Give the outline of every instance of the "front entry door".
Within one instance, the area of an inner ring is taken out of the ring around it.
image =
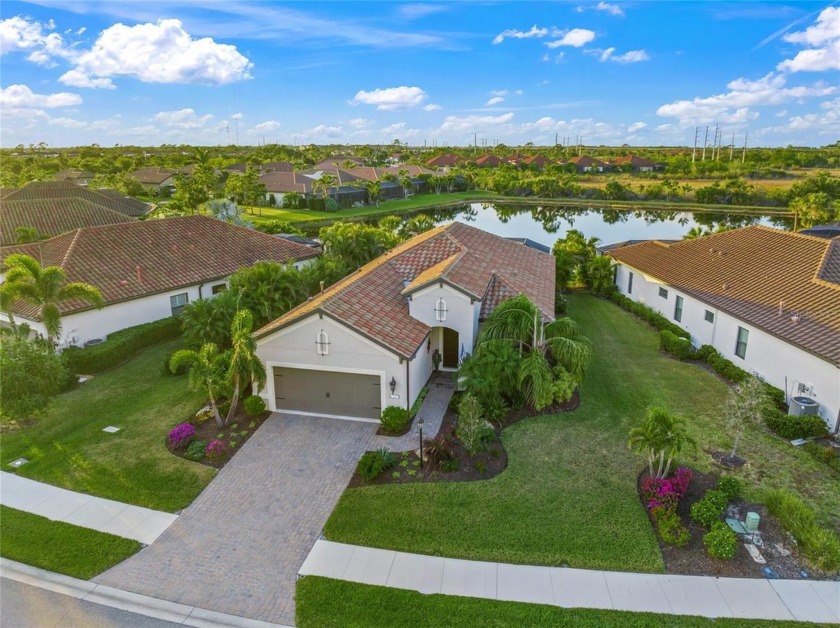
[[[446,368],[458,368],[459,344],[459,335],[457,331],[447,328],[443,328],[443,360],[442,365]]]

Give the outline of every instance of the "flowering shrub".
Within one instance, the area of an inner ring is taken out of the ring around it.
[[[650,478],[643,479],[641,490],[646,506],[651,509],[661,506],[668,510],[675,509],[679,501],[686,494],[693,475],[692,470],[680,466],[672,476],[664,479]]]
[[[212,440],[207,446],[204,453],[207,458],[213,459],[217,459],[222,457],[226,452],[224,444],[221,440]]]
[[[184,423],[177,426],[168,433],[168,439],[169,443],[172,447],[177,449],[186,446],[193,439],[196,430],[194,426],[188,423]]]
[[[690,540],[690,533],[682,524],[680,517],[675,510],[667,510],[662,506],[657,506],[650,510],[656,523],[660,538],[666,543],[679,547],[685,546]]]

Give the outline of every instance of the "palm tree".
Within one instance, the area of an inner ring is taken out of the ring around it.
[[[175,352],[170,361],[170,370],[175,373],[184,366],[189,367],[188,378],[190,387],[195,391],[205,390],[208,395],[215,420],[218,427],[223,427],[225,423],[219,413],[217,401],[225,383],[224,373],[227,366],[224,354],[219,353],[218,347],[212,343],[205,343],[199,351],[184,349]]]
[[[285,208],[300,208],[301,201],[303,197],[299,192],[291,191],[284,194],[282,200],[282,206]]]
[[[519,384],[529,404],[539,409],[549,404],[553,395],[553,375],[550,360],[561,365],[580,382],[591,360],[591,346],[588,339],[579,334],[576,324],[570,318],[561,318],[544,325],[542,313],[537,306],[524,295],[520,294],[500,304],[485,322],[478,338],[478,344],[493,340],[504,340],[518,344],[522,357],[518,377]]]
[[[400,183],[404,190],[404,195],[406,199],[409,197],[409,193],[414,189],[414,185],[413,181],[410,176],[406,175],[400,179]]]
[[[556,289],[561,292],[565,292],[574,277],[576,261],[572,254],[564,249],[560,249],[554,251],[555,263],[555,269]]]
[[[11,309],[15,301],[19,300],[37,308],[46,329],[50,347],[54,347],[56,338],[61,334],[61,320],[60,304],[70,301],[85,301],[100,309],[105,303],[99,290],[90,284],[78,282],[66,283],[67,277],[65,271],[57,266],[42,267],[38,261],[29,255],[17,253],[8,256],[3,263],[6,268],[5,281],[0,288],[0,304],[14,326]]]
[[[663,478],[668,475],[672,461],[687,446],[696,446],[695,440],[688,435],[686,428],[686,422],[683,418],[669,412],[666,408],[658,407],[649,407],[642,424],[631,429],[628,445],[638,453],[646,454],[648,458],[649,474],[651,478]],[[658,460],[658,466],[654,474],[654,464]]]
[[[694,226],[689,230],[683,238],[684,240],[688,240],[700,238],[710,234],[709,230],[704,230],[703,227],[698,226]]]
[[[230,364],[227,375],[229,381],[233,388],[231,404],[225,423],[226,425],[235,415],[242,386],[244,382],[253,381],[257,388],[263,388],[266,383],[266,372],[263,364],[256,354],[256,340],[252,334],[253,320],[251,313],[247,310],[239,310],[234,317],[231,327],[231,338],[232,344]]]
[[[334,186],[337,180],[335,176],[330,174],[322,174],[320,178],[313,183],[313,189],[321,194],[323,199],[327,200],[330,188]]]
[[[379,203],[381,196],[381,181],[369,181],[364,184],[368,194],[370,201],[374,203],[376,207],[379,207]]]
[[[614,269],[615,265],[609,257],[605,256],[598,256],[591,259],[587,265],[586,276],[589,288],[596,294],[606,294],[614,284]]]
[[[20,226],[15,229],[15,231],[17,244],[25,244],[37,242],[46,238],[39,233],[36,227]]]

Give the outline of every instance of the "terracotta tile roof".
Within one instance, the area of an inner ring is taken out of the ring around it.
[[[169,169],[158,167],[143,167],[129,174],[129,176],[133,177],[142,184],[153,185],[159,185],[174,175],[175,173]]]
[[[247,267],[264,260],[283,262],[313,258],[319,253],[311,248],[252,230],[228,224],[206,216],[194,215],[80,229],[43,242],[3,248],[3,257],[18,252],[33,256],[44,265],[57,265],[63,268],[71,282],[86,282],[99,288],[107,304],[123,301],[227,277],[241,267]],[[68,303],[62,306],[62,314],[88,308],[84,303]],[[16,304],[15,311],[30,316],[37,313]]]
[[[64,169],[57,172],[54,176],[56,181],[74,180],[81,179],[92,179],[95,175],[91,171],[76,169]]]
[[[522,160],[525,164],[530,165],[546,166],[553,162],[548,158],[543,155],[534,155],[526,158]]]
[[[425,162],[426,166],[439,168],[455,166],[463,161],[462,158],[454,154],[442,154],[444,155],[439,155],[430,159]]]
[[[317,311],[337,319],[400,356],[411,358],[431,330],[427,325],[410,316],[406,295],[436,279],[443,279],[479,300],[488,299],[493,303],[482,309],[487,315],[501,299],[524,292],[541,308],[547,318],[553,318],[555,262],[551,256],[458,222],[430,230],[398,246],[323,292],[257,331],[256,336],[261,338]]]
[[[131,217],[138,217],[144,215],[150,208],[144,204],[140,207],[135,200],[128,201],[103,194],[98,191],[89,189],[68,181],[51,181],[49,182],[31,182],[22,187],[7,194],[3,197],[4,201],[63,199],[78,198],[124,214]]]
[[[617,157],[611,160],[612,165],[621,165],[628,164],[635,168],[648,167],[652,168],[656,166],[656,163],[645,158],[634,155],[625,156]]]
[[[761,226],[752,226],[668,245],[655,240],[612,250],[608,254],[619,261],[788,342],[836,364],[840,364],[840,252],[838,242]]]
[[[400,171],[406,171],[409,177],[416,177],[422,174],[437,174],[433,171],[425,167],[409,164],[405,164],[401,166],[381,167],[373,167],[363,166],[346,169],[345,172],[362,179],[369,181],[380,181],[385,174],[392,174],[399,177]]]
[[[266,187],[267,193],[284,193],[294,191],[303,194],[312,193],[312,184],[314,180],[306,177],[299,177],[297,173],[293,172],[284,172],[276,171],[261,175],[260,180]]]
[[[4,245],[12,245],[16,243],[16,228],[21,227],[34,227],[41,235],[52,237],[80,228],[132,222],[134,219],[122,213],[114,211],[80,198],[54,199],[22,200],[17,201],[4,199],[0,200],[0,242]]]
[[[580,167],[605,167],[610,165],[599,159],[586,155],[581,155],[569,159],[566,163],[574,164]]]
[[[313,169],[320,170],[325,170],[346,169],[345,166],[347,162],[351,162],[356,165],[363,165],[365,161],[361,158],[353,156],[344,156],[340,155],[324,159],[313,165]]]
[[[490,154],[484,155],[474,160],[475,165],[479,167],[496,167],[503,163],[501,158],[495,155]]]
[[[126,195],[118,190],[110,189],[96,189],[95,192],[102,195],[106,196],[111,199],[118,201],[122,204],[133,208],[142,215],[149,212],[153,208],[152,204],[147,203]]]

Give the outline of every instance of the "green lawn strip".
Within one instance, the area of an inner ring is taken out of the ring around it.
[[[734,628],[802,626],[801,622],[725,618],[709,619],[701,617],[591,609],[568,609],[545,605],[501,601],[435,594],[425,595],[417,592],[356,583],[313,576],[307,576],[297,581],[296,598],[296,624],[302,628],[354,627],[367,628],[383,626],[393,627],[404,626],[496,626],[562,626],[634,628],[674,627],[687,628],[700,628],[708,626]]]
[[[124,365],[98,375],[91,380],[56,398],[43,418],[21,430],[3,435],[0,463],[4,469],[14,458],[25,457],[31,461],[17,471],[19,475],[76,491],[159,510],[173,512],[187,506],[215,476],[212,468],[174,456],[167,451],[164,442],[168,430],[192,415],[201,406],[203,395],[189,391],[185,377],[164,376],[161,372],[165,356],[180,345],[177,340],[146,349]],[[122,429],[116,434],[104,433],[103,428],[113,425]]]
[[[0,531],[2,538],[0,545],[0,554],[5,558],[66,575],[87,580],[95,576],[139,551],[142,545],[137,541],[53,520],[0,505]]]

